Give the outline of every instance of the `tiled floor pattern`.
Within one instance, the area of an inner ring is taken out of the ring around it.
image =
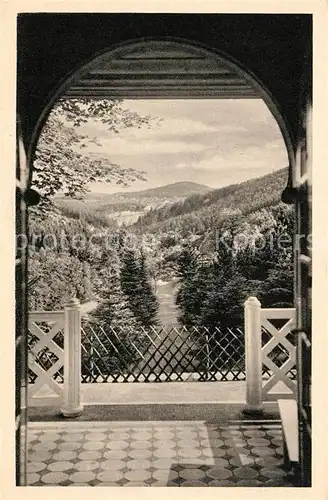
[[[217,425],[194,422],[103,422],[55,424],[30,423],[28,434],[29,447],[28,484],[32,486],[172,486],[233,486],[263,487],[282,486],[293,486],[290,479],[283,468],[281,426],[279,422],[264,422],[260,424],[234,423],[223,425]]]

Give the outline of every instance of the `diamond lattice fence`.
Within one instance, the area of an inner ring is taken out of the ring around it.
[[[242,327],[226,328],[217,328],[197,327],[187,328],[183,326],[143,328],[136,330],[125,328],[104,328],[94,323],[82,321],[82,374],[81,383],[118,382],[218,381],[245,380],[245,359],[244,332]],[[47,372],[59,359],[47,346],[36,353],[34,348],[38,338],[29,331],[28,345],[35,361]],[[289,352],[279,343],[270,354],[272,361],[280,367],[286,360]],[[52,340],[63,349],[63,330],[60,330]],[[272,335],[262,326],[262,345],[266,344]],[[63,382],[63,367],[52,376],[59,383]],[[29,383],[33,384],[38,376],[29,368]],[[39,323],[45,334],[51,328],[47,323]],[[288,376],[292,379],[296,379],[296,367],[289,371]],[[263,370],[263,377],[271,376],[270,372],[264,365]],[[292,333],[286,337],[293,343]]]
[[[51,347],[46,346],[39,349],[36,348],[40,340],[29,328],[28,335],[28,350],[29,356],[32,356],[34,360],[43,370],[47,372],[56,364],[59,359],[58,355],[54,352]],[[63,329],[60,329],[53,338],[52,340],[55,345],[63,349],[64,343],[64,334]],[[51,331],[51,323],[45,322],[38,322],[37,327],[46,335]],[[58,383],[63,383],[63,367],[62,367],[51,376]],[[28,371],[28,382],[31,384],[35,383],[38,377],[29,366]]]
[[[289,353],[285,346],[279,343],[268,355],[271,360],[279,369],[289,358]],[[270,341],[272,337],[271,333],[262,325],[262,347]],[[287,372],[287,376],[292,380],[296,380],[296,365]],[[270,377],[274,374],[263,364],[263,376]],[[291,343],[291,344],[295,346],[295,339],[293,334],[290,332],[285,336]],[[275,321],[271,319],[270,321],[278,328],[282,326],[287,320]]]
[[[84,323],[82,330],[82,382],[135,382],[188,381],[245,380],[244,343],[244,334],[241,328],[228,329],[197,327],[189,328],[178,326],[168,328],[156,327],[146,329],[141,327],[138,331],[125,328],[103,328],[99,325],[88,323]]]

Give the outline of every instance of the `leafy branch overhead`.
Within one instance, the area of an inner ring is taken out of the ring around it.
[[[58,101],[53,108],[41,133],[35,153],[33,185],[41,194],[43,207],[51,205],[51,198],[58,192],[70,197],[80,197],[89,191],[89,183],[96,182],[114,183],[125,186],[136,180],[144,180],[144,173],[131,167],[127,168],[112,162],[105,154],[88,152],[88,146],[94,144],[101,148],[101,144],[96,138],[92,138],[82,133],[81,128],[89,122],[100,123],[106,127],[109,134],[118,133],[123,129],[135,127],[135,128],[148,127],[159,124],[160,120],[147,115],[142,116],[125,108],[122,100],[108,100],[69,99]]]

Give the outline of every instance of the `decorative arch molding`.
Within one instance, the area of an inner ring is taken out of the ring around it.
[[[100,56],[87,65],[80,77],[73,81],[63,97],[102,97],[143,99],[152,98],[217,98],[260,98],[261,96],[247,80],[227,65],[225,61],[216,55],[203,49],[182,42],[149,40],[130,44]]]
[[[283,136],[287,150],[290,169],[294,169],[295,159],[293,140],[289,126],[274,98],[257,77],[230,56],[212,47],[207,47],[188,40],[176,38],[144,38],[123,42],[98,54],[71,73],[57,90],[44,109],[33,134],[28,153],[29,163],[32,168],[32,160],[39,135],[50,111],[56,101],[63,98],[89,98],[166,99],[263,99],[276,120]]]

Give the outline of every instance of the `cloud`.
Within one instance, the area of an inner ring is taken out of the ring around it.
[[[282,140],[269,142],[261,148],[255,146],[251,146],[241,149],[237,148],[230,152],[216,153],[209,157],[196,161],[179,161],[174,167],[181,170],[191,168],[202,171],[216,171],[219,169],[236,169],[240,171],[246,170],[250,171],[267,167],[279,169],[285,167],[288,163],[287,153]]]
[[[177,140],[166,141],[154,140],[145,140],[139,141],[133,140],[129,140],[125,138],[116,136],[116,137],[107,139],[102,141],[102,147],[100,148],[92,145],[87,147],[89,152],[97,152],[114,157],[125,156],[140,156],[151,155],[193,153],[200,152],[208,149],[206,145],[194,142],[195,143],[188,143]]]
[[[154,116],[162,117],[166,119],[176,118],[180,119],[182,117],[194,120],[200,120],[208,124],[225,123],[227,120],[237,125],[246,124],[250,119],[254,122],[260,122],[275,121],[272,116],[267,106],[262,99],[195,99],[167,100],[156,99],[152,100],[125,100],[124,105],[126,108],[144,115],[147,114]]]
[[[136,130],[130,129],[129,131],[123,132],[126,138],[141,139],[150,139],[154,138],[166,140],[168,137],[185,138],[189,136],[226,133],[239,133],[237,132],[245,129],[243,127],[233,126],[224,123],[215,125],[216,126],[207,124],[205,122],[183,118],[167,118],[158,124],[148,130],[144,128]]]
[[[129,101],[125,103],[126,107],[142,114],[148,114],[164,119],[161,123],[150,128],[144,127],[140,129],[131,128],[122,130],[117,135],[107,131],[105,126],[91,121],[82,131],[98,137],[103,146],[99,151],[112,157],[114,161],[123,161],[127,158],[135,163],[139,162],[140,155],[146,156],[157,155],[156,161],[166,160],[162,156],[183,154],[177,163],[177,168],[181,170],[185,168],[185,162],[196,161],[195,156],[210,167],[207,157],[216,155],[226,159],[228,155],[235,156],[237,150],[241,151],[241,157],[252,145],[259,151],[270,149],[279,153],[279,149],[285,149],[278,126],[263,102],[258,100],[250,102],[220,101],[170,101]]]
[[[134,189],[149,187],[182,180],[192,180],[216,187],[258,176],[285,167],[288,163],[286,148],[279,127],[263,101],[257,100],[142,100],[138,101],[125,101],[126,108],[143,114],[164,119],[158,126],[138,129],[133,128],[121,130],[119,134],[108,132],[105,126],[94,122],[87,124],[82,132],[97,137],[104,147],[91,146],[92,151],[108,156],[112,161],[124,166],[130,166],[146,172],[147,182],[143,187],[135,184]]]
[[[145,127],[138,129],[133,128],[123,129],[119,132],[119,136],[130,141],[149,140],[166,140],[173,137],[177,140],[181,139],[184,140],[189,137],[199,136],[201,138],[214,134],[217,135],[244,132],[247,130],[244,126],[232,125],[224,122],[213,125],[208,124],[202,121],[185,118],[166,118],[158,124],[155,124],[149,128]],[[82,131],[98,137],[100,141],[113,137],[112,133],[107,131],[105,126],[94,122],[91,122],[83,127]]]
[[[268,151],[278,151],[282,149],[284,145],[284,142],[282,138],[280,138],[272,141],[268,141],[264,146],[264,148]]]

